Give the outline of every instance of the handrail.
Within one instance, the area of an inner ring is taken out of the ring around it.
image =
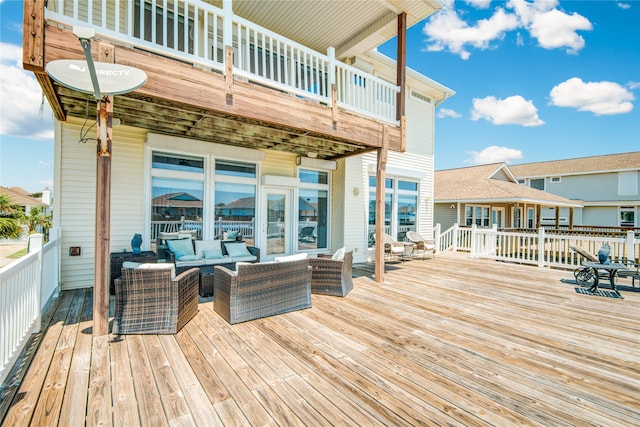
[[[228,3],[223,2],[224,10],[198,0],[134,0],[109,2],[93,0],[57,0],[46,2],[45,19],[69,26],[90,26],[101,37],[115,42],[133,46],[164,56],[184,61],[218,72],[224,72],[226,56],[224,50],[225,44],[234,48],[233,77],[248,80],[327,105],[332,106],[332,85],[336,86],[337,104],[344,109],[395,125],[399,123],[396,116],[397,95],[400,91],[399,87],[361,70],[336,60],[333,47],[326,54],[320,53],[238,16],[234,15]],[[141,1],[145,5],[141,14]]]
[[[43,234],[36,234],[29,236],[29,252],[23,257],[0,269],[0,327],[0,385],[4,381],[28,340],[30,334],[40,331],[42,313],[54,296],[58,294],[60,279],[59,271],[60,261],[60,228],[54,228],[49,231],[49,242],[43,246]]]

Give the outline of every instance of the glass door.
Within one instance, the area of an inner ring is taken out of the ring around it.
[[[266,251],[265,255],[269,257],[288,254],[290,249],[289,237],[290,219],[290,210],[289,206],[290,194],[289,190],[268,189],[266,192],[266,223],[264,227],[266,234],[264,240],[266,243]]]

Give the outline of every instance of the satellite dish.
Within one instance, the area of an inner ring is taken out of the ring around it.
[[[99,62],[94,62],[97,77],[101,94],[103,96],[124,94],[132,91],[142,86],[147,81],[147,76],[144,71],[131,67],[119,64]],[[83,93],[94,94],[95,92],[87,62],[83,60],[56,60],[48,63],[46,67],[47,74],[54,80],[64,86]]]

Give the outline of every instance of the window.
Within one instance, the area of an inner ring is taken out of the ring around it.
[[[635,227],[635,208],[631,206],[629,207],[624,207],[624,206],[620,208],[620,227]]]
[[[541,179],[531,179],[530,182],[530,187],[536,189],[544,191],[545,189],[545,179],[543,178]]]
[[[490,210],[488,206],[483,206],[465,205],[465,226],[471,226],[474,224],[478,226],[486,228],[490,226]]]
[[[298,251],[321,249],[328,249],[329,203],[329,173],[325,171],[320,171],[304,169],[299,169],[298,176],[300,180],[300,184],[298,204]]]
[[[248,245],[253,245],[255,240],[255,230],[257,170],[256,164],[225,160],[215,160],[215,210],[214,237],[224,237],[225,232],[236,231],[240,233]]]
[[[526,180],[524,179],[518,179],[518,184],[519,184],[523,185],[526,184]]]
[[[561,177],[550,177],[550,183],[560,183],[561,181]]]
[[[527,210],[527,228],[531,229],[535,228],[535,211],[533,207],[528,207]]]
[[[405,180],[398,178],[386,178],[385,183],[385,233],[393,237],[398,241],[404,241],[407,231],[417,231],[417,226],[419,186],[418,182]],[[376,195],[376,178],[370,175],[369,180],[370,189],[369,190],[369,247],[375,246]]]
[[[155,242],[160,232],[174,232],[184,230],[196,230],[198,238],[202,238],[202,223],[204,204],[204,159],[200,157],[186,156],[160,152],[152,152],[151,201],[151,241]]]

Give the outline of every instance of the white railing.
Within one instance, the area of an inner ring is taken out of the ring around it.
[[[599,248],[606,244],[611,247],[610,258],[617,259],[637,260],[640,256],[640,239],[636,238],[634,231],[628,231],[625,236],[619,236],[617,232],[608,236],[604,235],[592,236],[546,233],[544,228],[528,231],[498,231],[497,228],[459,227],[457,224],[439,235],[439,243],[441,250],[469,251],[472,258],[487,257],[502,261],[536,265],[540,267],[551,267],[573,269],[581,265],[584,260],[580,255],[573,252],[570,247],[579,247],[595,255]]]
[[[28,340],[30,334],[39,332],[41,325],[41,317],[43,311],[54,297],[59,293],[60,273],[60,233],[58,228],[49,230],[49,242],[43,246],[43,235],[37,234],[29,236],[29,253],[23,257],[0,269],[0,384],[4,381]]]
[[[336,60],[334,48],[329,48],[326,54],[315,51],[233,14],[231,1],[224,0],[222,9],[198,0],[144,0],[144,12],[140,8],[141,0],[102,1],[94,0],[56,0],[47,2],[45,18],[69,26],[93,27],[99,37],[137,47],[222,73],[225,69],[225,45],[234,48],[233,70],[234,76],[332,106],[332,85],[336,85],[337,103],[341,108],[396,125],[396,109],[399,87],[356,68]]]

